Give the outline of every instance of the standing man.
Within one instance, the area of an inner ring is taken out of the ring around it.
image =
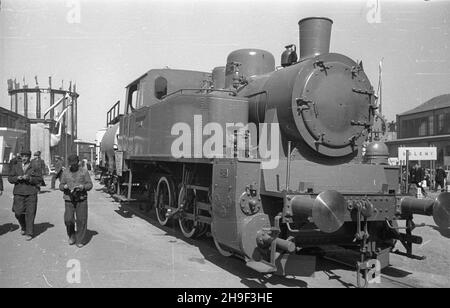
[[[421,190],[422,195],[426,198],[427,194],[424,189],[423,186],[423,181],[425,176],[424,171],[422,167],[420,167],[418,163],[416,163],[413,168],[411,172],[411,183],[416,185],[416,188]]]
[[[424,179],[424,174],[423,169],[418,165],[420,164],[416,163],[411,170],[410,175],[410,182],[408,186],[407,192],[409,193],[410,185],[413,184],[415,185],[417,189],[420,189],[423,196],[426,197],[427,195],[422,185],[422,183]]]
[[[38,151],[34,153],[34,157],[33,161],[35,161],[38,167],[39,166],[41,169],[41,173],[43,177],[46,173],[46,166],[44,161],[41,157],[41,151]],[[46,186],[44,179],[42,179],[42,181],[39,186]]]
[[[446,176],[445,170],[441,167],[443,166],[438,166],[437,170],[436,168],[435,183],[435,191],[437,191],[439,186],[441,187],[441,192],[444,192],[446,188],[445,184]]]
[[[425,179],[425,170],[418,164],[416,164],[417,169],[416,184],[417,188],[420,188],[421,192],[424,197],[427,197],[427,193],[425,191],[423,186],[423,182]]]
[[[409,181],[407,191],[408,194],[410,190],[410,187],[413,183],[416,187],[417,185],[417,181],[418,169],[418,165],[416,164],[414,164],[410,170],[409,173]]]
[[[63,171],[60,182],[60,190],[64,192],[65,210],[64,219],[69,239],[69,245],[75,244],[80,248],[84,246],[84,239],[87,229],[88,210],[87,191],[91,190],[93,186],[90,176],[87,170],[80,168],[79,160],[78,156],[74,154],[68,157],[69,168]]]
[[[59,156],[55,156],[55,161],[56,159],[55,166],[55,172],[52,177],[51,185],[51,189],[54,189],[55,191],[56,180],[60,178],[62,174],[63,170],[63,164],[62,160]]]
[[[8,181],[12,184],[14,184],[14,188],[13,192],[14,196],[13,207],[13,211],[21,227],[21,234],[27,236],[24,238],[28,241],[32,239],[34,234],[34,221],[36,216],[38,187],[42,180],[41,168],[37,165],[35,161],[30,161],[31,157],[31,151],[23,151],[21,154],[21,161],[17,160],[16,164],[11,164],[11,169]]]

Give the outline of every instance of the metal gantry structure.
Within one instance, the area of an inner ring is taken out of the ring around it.
[[[24,77],[22,85],[14,79],[8,79],[8,93],[10,97],[10,110],[26,117],[30,119],[32,136],[29,148],[33,151],[41,151],[45,160],[51,163],[56,155],[62,157],[67,161],[67,157],[75,148],[74,140],[77,139],[77,130],[78,114],[77,116],[79,94],[77,93],[76,84],[70,81],[68,88],[64,88],[64,80],[62,80],[60,88],[52,87],[52,76],[48,77],[48,87],[40,87],[37,76],[35,76],[35,87],[29,87],[26,83]]]

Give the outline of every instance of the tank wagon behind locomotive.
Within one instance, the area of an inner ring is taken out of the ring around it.
[[[116,163],[115,154],[118,149],[118,139],[120,124],[119,122],[114,124],[110,124],[102,138],[100,145],[100,153],[101,157],[100,162],[101,175],[101,179],[110,192],[115,192],[116,187],[115,184],[114,177],[116,177]]]

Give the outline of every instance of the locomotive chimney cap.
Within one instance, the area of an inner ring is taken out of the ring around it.
[[[297,23],[299,24],[307,20],[312,19],[321,19],[331,21],[329,22],[333,23],[333,20],[327,17],[307,17],[302,19]]]

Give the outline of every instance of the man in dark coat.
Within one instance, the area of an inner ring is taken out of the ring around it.
[[[37,151],[36,153],[35,151],[33,162],[34,160],[39,167],[40,165],[42,175],[43,177],[46,173],[46,166],[44,161],[41,157],[41,151]],[[46,186],[44,179],[43,179],[39,186],[42,187],[42,186]]]
[[[435,182],[435,191],[437,191],[439,186],[441,187],[441,192],[444,192],[445,190],[445,189],[446,171],[440,166],[436,169]]]
[[[10,173],[8,180],[11,184],[14,184],[14,188],[13,192],[14,196],[13,207],[13,211],[21,227],[21,234],[26,236],[26,240],[32,240],[34,233],[34,223],[37,207],[37,195],[39,191],[38,187],[42,180],[41,168],[35,162],[31,161],[31,151],[25,151],[21,153],[21,160],[16,160],[15,164],[11,164]]]
[[[60,178],[62,174],[63,170],[63,163],[62,159],[58,156],[56,156],[55,159],[56,160],[55,165],[55,172],[52,177],[51,183],[51,187],[52,189],[56,189],[56,180]]]
[[[68,157],[69,168],[63,171],[60,182],[60,190],[64,192],[65,210],[64,219],[69,240],[69,245],[76,244],[79,248],[83,247],[87,228],[88,211],[87,192],[92,189],[93,185],[88,172],[86,169],[80,167],[78,155],[72,155]]]
[[[427,197],[427,194],[424,189],[422,183],[424,179],[424,175],[425,176],[423,168],[420,167],[419,164],[416,163],[411,170],[410,175],[410,184],[414,184],[416,185],[417,189],[420,189],[423,196]],[[408,187],[408,193],[409,191],[409,187],[410,185]]]

